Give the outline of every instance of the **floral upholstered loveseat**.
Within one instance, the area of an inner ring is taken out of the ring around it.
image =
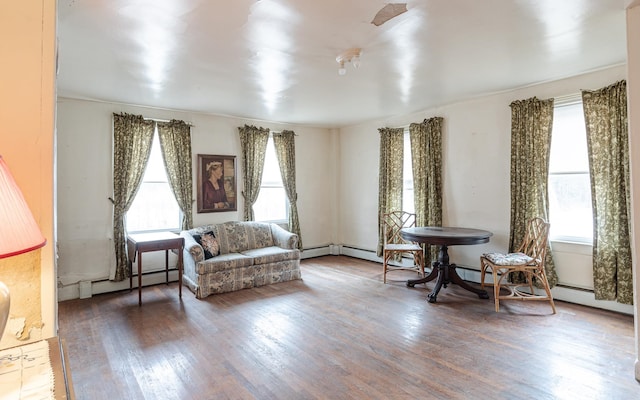
[[[183,281],[200,299],[215,293],[222,293],[287,281],[301,279],[300,268],[300,252],[297,248],[298,236],[285,230],[276,224],[256,222],[235,221],[198,227],[179,233],[186,240],[183,254],[184,270]]]

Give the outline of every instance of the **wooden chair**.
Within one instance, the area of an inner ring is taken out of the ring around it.
[[[418,244],[413,242],[409,242],[403,239],[400,234],[400,230],[404,228],[415,227],[416,221],[416,214],[402,211],[393,211],[383,215],[383,233],[384,237],[383,254],[383,282],[386,283],[386,276],[388,271],[395,270],[412,270],[420,273],[424,278],[423,248]],[[410,255],[413,259],[413,266],[408,267],[389,265],[389,261],[399,255]]]
[[[484,288],[484,278],[488,268],[492,271],[495,305],[495,311],[499,312],[499,300],[536,300],[549,301],[555,315],[556,310],[545,271],[545,260],[547,248],[550,224],[541,218],[533,218],[528,221],[525,236],[518,250],[514,253],[485,253],[480,257],[481,267],[481,288]],[[516,272],[524,273],[526,283],[514,283],[510,281],[510,275]],[[538,294],[534,289],[533,281],[534,279],[543,286],[545,294]],[[509,294],[501,294],[501,288],[509,289]],[[528,288],[528,292],[521,289]]]

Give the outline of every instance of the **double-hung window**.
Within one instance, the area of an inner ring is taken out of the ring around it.
[[[549,191],[549,217],[551,228],[550,236],[552,240],[573,242],[592,243],[593,235],[593,220],[587,142],[584,115],[581,101],[577,101],[556,104],[554,111],[548,183]]]
[[[161,151],[158,135],[156,128],[154,135],[149,158],[142,181],[135,198],[126,215],[126,228],[129,233],[167,230],[178,231],[181,227],[181,212],[169,183]]]
[[[254,217],[256,221],[283,222],[288,222],[289,205],[283,183],[277,158],[273,138],[271,134],[268,140],[267,147],[260,191],[256,203],[253,204]]]

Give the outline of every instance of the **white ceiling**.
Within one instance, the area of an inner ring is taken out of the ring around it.
[[[59,73],[58,96],[116,102],[314,126],[335,127],[415,112],[472,97],[571,76],[626,62],[625,0],[419,0],[407,2],[407,12],[378,27],[370,23],[385,1],[359,0],[58,0]],[[347,74],[339,77],[336,56],[350,47],[362,47],[361,65],[357,70],[347,63]]]

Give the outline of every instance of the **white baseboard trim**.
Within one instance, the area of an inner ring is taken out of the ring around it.
[[[621,304],[614,301],[608,301],[596,300],[593,292],[581,289],[556,286],[552,291],[554,299],[630,315],[634,315],[634,309],[632,305]],[[90,282],[85,281],[58,288],[58,301],[62,301],[90,297],[95,294],[107,293],[129,289],[129,279],[119,282],[105,280]],[[331,255],[343,255],[374,262],[382,263],[382,258],[377,256],[374,250],[367,250],[349,246],[332,244],[304,250],[301,254],[302,259]],[[480,272],[477,267],[458,265],[456,270],[463,280],[480,284]],[[152,271],[142,275],[142,286],[156,285],[165,282],[165,270]],[[177,270],[169,270],[169,281],[174,282],[178,280]],[[395,265],[406,267],[412,266],[412,261],[404,258],[401,263]],[[485,278],[485,282],[492,283],[493,279],[489,272]],[[134,276],[133,289],[137,290],[137,276]],[[431,268],[426,268],[427,272]]]
[[[107,280],[102,280],[93,282],[87,281],[83,281],[74,284],[58,287],[58,301],[62,301],[83,298],[88,298],[94,295],[119,291],[128,290],[130,286],[129,279],[118,282]],[[159,270],[142,274],[142,287],[150,286],[166,282],[166,277],[165,270]],[[178,272],[174,269],[169,269],[169,282],[177,282],[178,278]],[[138,279],[136,275],[133,278],[133,290],[137,290]]]
[[[332,254],[331,251],[331,246],[334,246],[332,245],[327,245],[329,246],[325,246],[308,249],[304,249],[301,254],[301,259],[304,259],[317,257],[324,256]]]

